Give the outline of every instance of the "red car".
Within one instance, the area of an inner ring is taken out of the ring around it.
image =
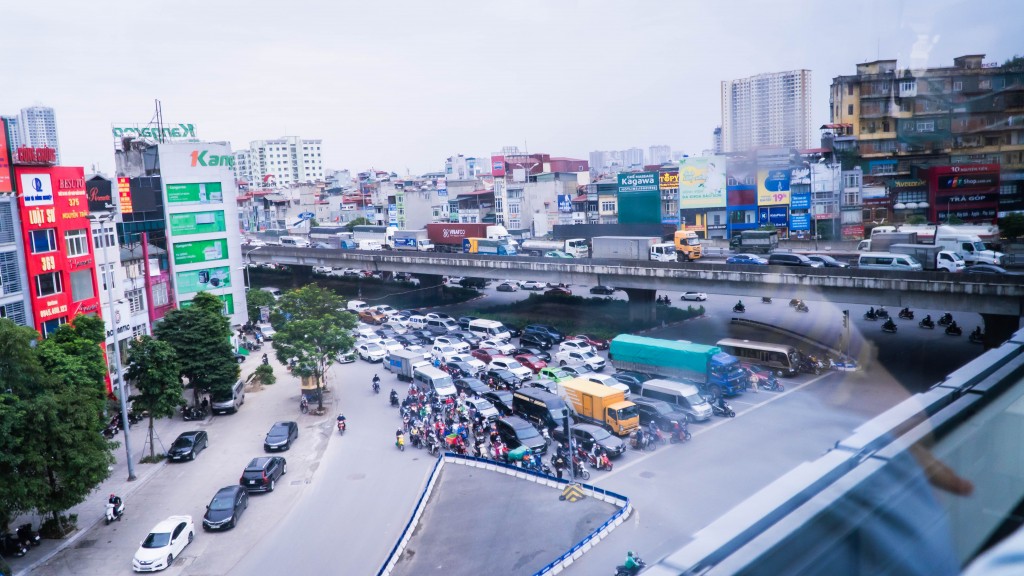
[[[582,340],[597,350],[605,350],[609,349],[610,344],[608,340],[594,337],[586,334],[578,334],[573,337],[573,339]]]
[[[544,292],[545,295],[552,296],[570,296],[573,294],[569,289],[560,287],[554,287]]]
[[[536,375],[543,368],[547,366],[546,362],[534,355],[528,354],[523,354],[513,357],[524,366],[532,370]]]
[[[472,356],[488,364],[495,358],[502,356],[502,354],[499,350],[492,348],[479,348],[471,352]]]

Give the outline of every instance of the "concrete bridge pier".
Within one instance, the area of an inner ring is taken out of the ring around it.
[[[434,292],[438,299],[442,299],[444,290],[443,275],[425,274],[414,274],[420,281],[420,286],[422,289],[433,288]],[[424,294],[429,293],[425,289]]]
[[[992,314],[982,313],[984,336],[984,348],[988,349],[996,347],[1009,340],[1014,333],[1020,328],[1020,316]],[[974,330],[974,326],[962,325],[965,338]]]
[[[314,282],[314,276],[312,271],[312,267],[306,266],[291,266],[292,274],[292,288],[299,288]]]
[[[656,318],[656,297],[657,291],[653,289],[627,288],[621,289],[627,294],[628,300],[629,318],[631,321],[642,320],[648,322],[653,322]]]

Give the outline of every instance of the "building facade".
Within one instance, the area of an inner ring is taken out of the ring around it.
[[[55,113],[53,108],[42,106],[34,106],[21,109],[20,113],[16,116],[5,116],[8,126],[10,146],[13,151],[21,147],[38,148],[53,148],[56,154],[55,163],[59,165],[60,161],[60,148]]]
[[[322,139],[305,139],[295,136],[274,139],[251,141],[247,150],[236,151],[233,156],[234,178],[245,189],[258,189],[297,184],[320,182],[326,180],[321,151]]]
[[[721,133],[722,147],[725,152],[740,152],[766,146],[805,149],[810,147],[811,138],[812,86],[811,70],[796,70],[783,72],[763,74],[736,80],[721,81]]]

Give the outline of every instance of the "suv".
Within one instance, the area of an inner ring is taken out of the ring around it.
[[[519,343],[521,347],[531,347],[543,350],[547,350],[551,348],[553,344],[550,338],[539,333],[534,333],[524,332],[520,338]]]
[[[592,352],[579,352],[566,350],[556,353],[556,359],[561,367],[585,367],[590,370],[598,373],[604,369],[606,364],[604,359]]]
[[[250,492],[271,492],[275,489],[276,481],[287,472],[287,464],[285,458],[276,456],[265,456],[252,459],[243,472],[239,484]]]
[[[816,262],[801,254],[789,253],[772,253],[768,259],[768,265],[809,267],[820,268],[823,266],[821,262]]]
[[[674,406],[664,401],[645,397],[634,396],[630,400],[636,405],[639,415],[639,421],[642,426],[647,426],[649,422],[653,421],[659,429],[670,432],[673,428],[672,421],[682,424],[688,420],[686,414],[676,410]]]
[[[613,375],[613,378],[622,383],[627,385],[633,393],[640,394],[643,383],[655,377],[653,376],[639,372],[631,371],[619,371]]]
[[[565,335],[552,326],[540,324],[533,324],[531,325],[527,325],[523,330],[523,335],[530,334],[538,334],[550,340],[554,343],[560,343],[565,340]]]
[[[517,416],[509,416],[495,421],[496,428],[503,442],[511,449],[525,446],[536,454],[544,454],[547,449],[547,441],[530,422]]]

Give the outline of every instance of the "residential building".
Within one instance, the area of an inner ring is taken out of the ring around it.
[[[20,147],[39,148],[51,148],[55,150],[56,156],[55,164],[60,165],[60,151],[58,133],[54,109],[49,107],[41,106],[34,106],[21,109],[18,116],[5,116],[4,119],[8,121],[9,138],[12,150],[16,150]]]
[[[7,182],[0,185],[0,318],[7,318],[20,325],[34,327],[32,306],[31,290],[26,263],[26,248],[22,239],[22,225],[15,195],[10,189],[10,169],[4,166],[0,171],[0,182]]]
[[[288,136],[275,139],[251,141],[247,150],[239,150],[234,153],[234,168],[235,180],[246,189],[259,189],[298,184],[304,184],[325,181],[325,175],[321,149],[322,139],[305,139],[295,136]]]
[[[782,72],[761,74],[752,77],[721,82],[721,141],[725,152],[739,152],[767,146],[803,149],[810,147],[811,137],[812,90],[810,70],[795,70]]]
[[[656,165],[660,165],[668,163],[672,161],[672,150],[670,146],[666,145],[654,145],[649,147],[647,160],[649,164]]]
[[[717,126],[713,131],[712,148],[713,154],[718,155],[722,154],[724,152],[723,148],[722,131],[721,126]]]
[[[20,125],[20,115],[14,115],[10,116],[0,116],[0,118],[6,125],[6,142],[9,150],[14,151],[21,146]]]

